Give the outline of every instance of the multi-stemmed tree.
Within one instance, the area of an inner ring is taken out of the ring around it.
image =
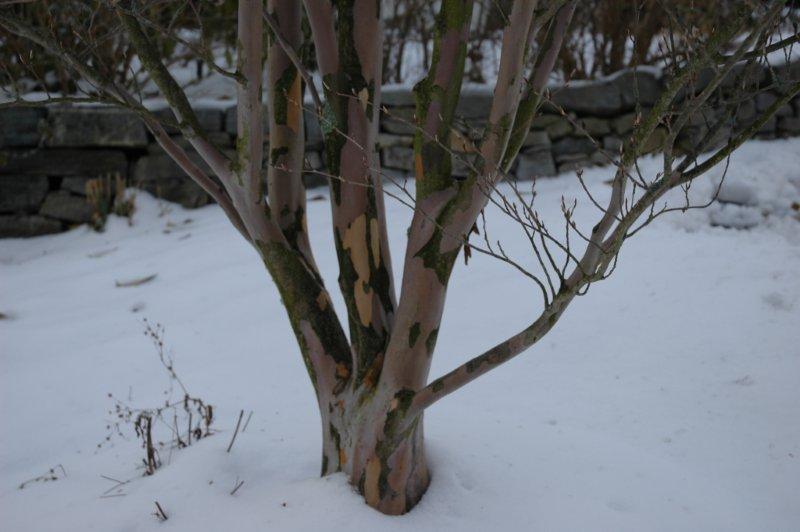
[[[421,499],[430,482],[423,441],[423,413],[432,404],[532,346],[551,330],[570,303],[593,283],[610,275],[624,241],[667,209],[658,203],[668,191],[687,186],[733,152],[800,90],[799,81],[774,78],[783,95],[745,127],[729,128],[744,97],[752,97],[765,83],[750,68],[764,62],[766,54],[792,45],[797,37],[774,37],[787,12],[785,1],[743,2],[716,21],[705,39],[680,26],[680,12],[672,13],[674,28],[663,40],[666,51],[681,41],[680,54],[668,55],[665,89],[651,110],[638,109],[635,130],[609,159],[616,167],[608,200],[589,199],[602,211],[595,226],[584,231],[572,220],[573,207],[562,205],[566,234],[551,232],[538,215],[535,199],[524,200],[514,186],[499,188],[548,94],[545,88],[568,29],[577,0],[515,0],[506,14],[499,69],[487,123],[467,159],[451,150],[474,5],[473,0],[440,0],[430,70],[415,86],[414,191],[398,191],[413,208],[398,296],[388,242],[383,183],[376,146],[381,97],[382,41],[380,3],[373,0],[239,0],[236,69],[213,68],[238,83],[236,153],[226,155],[204,133],[187,97],[166,66],[154,41],[154,27],[137,0],[113,0],[105,7],[115,12],[142,66],[170,106],[182,136],[214,173],[209,178],[132,91],[101,73],[89,50],[81,56],[61,47],[55,33],[25,24],[9,8],[0,12],[0,29],[28,40],[36,49],[54,55],[91,87],[87,96],[137,111],[161,147],[216,200],[239,233],[253,246],[278,288],[316,394],[322,422],[322,475],[343,471],[369,504],[385,514],[404,514]],[[448,281],[461,249],[487,253],[507,262],[537,283],[543,295],[542,311],[526,328],[443,376],[430,380],[429,372],[444,309]],[[306,224],[304,175],[304,92],[311,92],[323,131],[340,289],[347,307],[347,329],[337,315],[310,246]],[[485,239],[485,247],[467,241],[490,201],[517,222],[530,241],[539,269],[530,272]],[[664,171],[646,177],[637,170],[636,158],[650,149],[656,130],[663,130]],[[676,135],[714,100],[716,108],[689,152],[675,149]],[[308,42],[302,26],[306,16],[316,55],[317,78],[303,68]],[[266,151],[262,121],[265,78],[270,137]],[[455,179],[451,170],[456,157],[470,169],[466,179]]]

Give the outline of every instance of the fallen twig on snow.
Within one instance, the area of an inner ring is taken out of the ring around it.
[[[157,276],[157,274],[153,274],[140,278],[138,278],[125,281],[115,281],[115,287],[130,287],[139,286],[145,284],[154,280]]]

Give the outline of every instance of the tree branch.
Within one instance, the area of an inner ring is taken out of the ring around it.
[[[261,102],[262,90],[263,58],[263,0],[239,0],[238,6],[237,45],[237,71],[244,80],[237,83],[237,136],[236,147],[237,157],[235,173],[240,185],[244,187],[244,191],[249,209],[257,210],[255,206],[264,204],[264,193],[261,172],[263,157],[263,143],[262,106]]]
[[[339,284],[347,307],[351,341],[356,355],[356,382],[370,388],[375,385],[382,368],[384,351],[394,323],[395,297],[383,204],[380,187],[375,186],[374,162],[378,156],[374,149],[377,131],[377,109],[380,105],[379,77],[380,51],[380,24],[379,3],[372,0],[306,0],[305,4],[311,27],[326,100],[321,121],[326,148],[326,163],[330,173],[338,178],[329,180],[335,245],[339,264]],[[335,27],[333,16],[334,2],[337,14]]]
[[[132,5],[131,0],[121,0],[115,6],[118,16],[125,27],[142,64],[158,87],[166,99],[178,121],[181,132],[197,152],[219,178],[228,191],[231,192],[230,174],[230,162],[226,156],[209,141],[198,120],[185,94],[163,63],[157,49],[146,35],[135,15],[131,13]]]
[[[270,40],[268,50],[268,65],[269,148],[269,158],[267,171],[268,191],[270,209],[290,245],[303,255],[310,268],[319,275],[308,238],[305,189],[302,179],[305,145],[302,82],[300,77],[302,65],[294,52],[302,40],[301,22],[303,9],[299,3],[276,0],[269,0],[264,17],[271,27]]]
[[[290,42],[284,35],[281,26],[274,16],[268,11],[264,11],[264,19],[270,28],[275,39],[280,45],[284,53],[291,61],[302,77],[314,101],[319,116],[323,111],[324,105],[314,82],[313,78],[303,64],[296,50],[297,45]],[[278,11],[283,5],[279,2],[274,2],[270,1],[270,6],[276,5],[272,7],[273,11]]]

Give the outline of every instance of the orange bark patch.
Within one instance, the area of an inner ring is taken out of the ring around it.
[[[347,457],[346,453],[343,449],[339,449],[339,459],[340,465],[344,465],[347,461]]]
[[[361,103],[362,107],[362,109],[366,111],[369,101],[369,94],[368,90],[365,88],[358,93],[358,97]]]
[[[301,111],[301,76],[297,73],[287,96],[287,126],[292,129],[295,133],[299,131]]]
[[[324,310],[327,308],[328,304],[328,299],[325,293],[326,292],[320,292],[316,300],[317,304],[320,309],[320,310]]]
[[[336,374],[339,378],[346,379],[349,375],[350,374],[349,370],[345,364],[341,362],[339,362],[336,366]]]
[[[415,168],[415,177],[418,181],[424,178],[424,172],[422,159],[421,154],[417,153],[414,158]]]
[[[376,507],[380,500],[379,483],[381,468],[380,462],[377,457],[373,457],[368,460],[365,470],[365,482],[364,486],[365,491],[364,495],[367,502],[371,506]]]
[[[374,266],[377,268],[380,266],[380,240],[379,227],[377,218],[372,218],[370,221],[370,236],[371,248]]]
[[[372,291],[369,285],[370,271],[366,232],[367,224],[366,213],[357,217],[345,231],[343,241],[343,248],[350,251],[350,257],[358,278],[354,286],[354,297],[360,321],[365,326],[370,325],[372,318]]]

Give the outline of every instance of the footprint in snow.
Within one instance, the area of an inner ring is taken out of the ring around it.
[[[755,384],[755,380],[749,375],[745,375],[744,377],[734,380],[733,383],[742,386],[750,386],[754,384]]]
[[[787,311],[791,310],[793,306],[791,302],[786,299],[783,295],[777,292],[772,292],[763,296],[762,295],[762,300],[771,308],[777,310],[783,311]]]

